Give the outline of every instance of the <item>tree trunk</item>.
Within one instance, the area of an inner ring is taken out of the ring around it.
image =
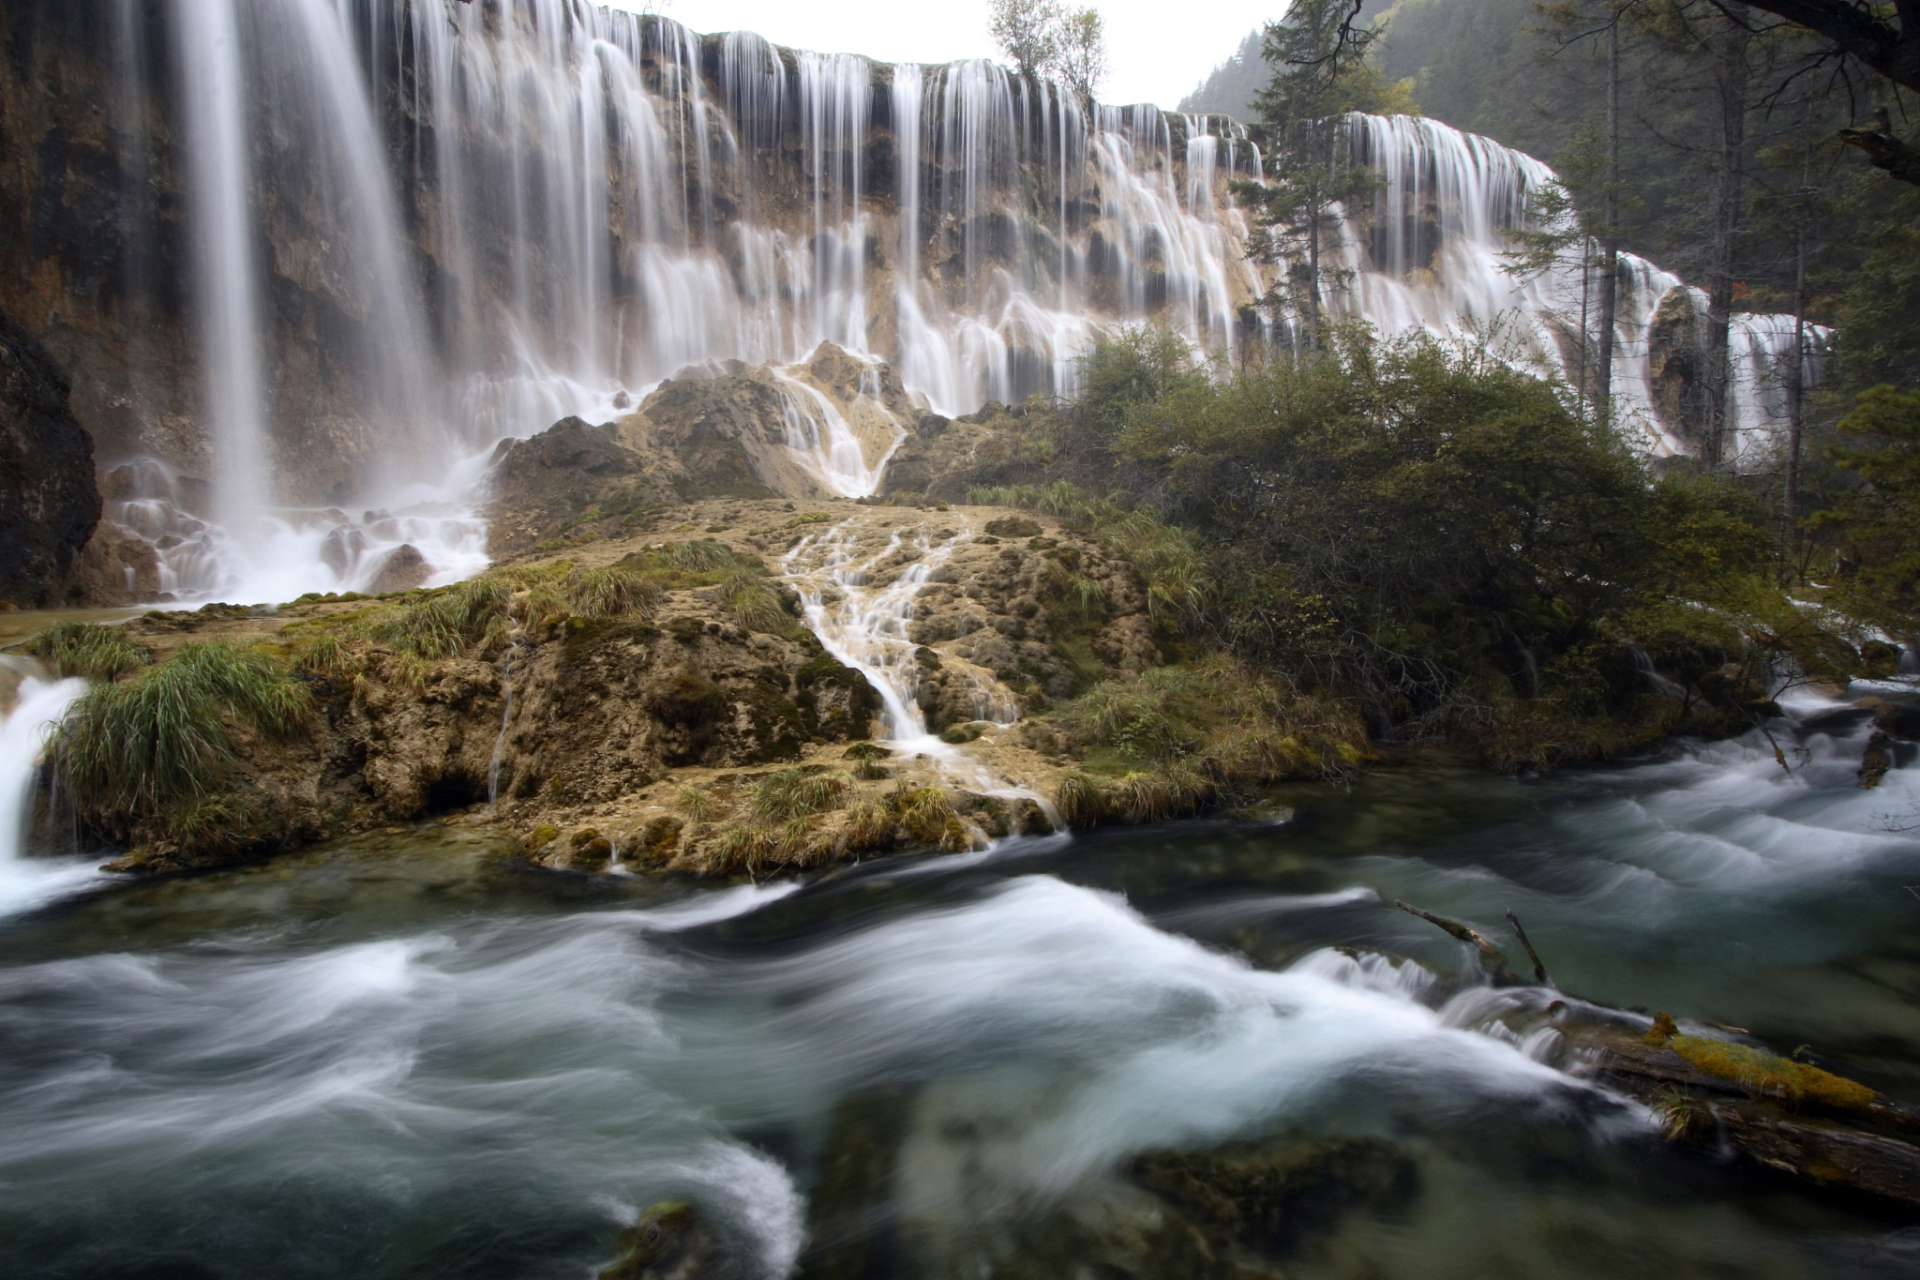
[[[1617,309],[1619,254],[1618,212],[1619,152],[1619,83],[1620,79],[1619,14],[1616,9],[1608,29],[1608,57],[1606,115],[1606,140],[1607,152],[1601,254],[1600,308],[1595,407],[1600,422],[1611,422],[1611,388]]]
[[[1802,451],[1807,294],[1806,261],[1808,231],[1804,215],[1796,228],[1795,271],[1795,329],[1786,384],[1787,396],[1789,444],[1784,500],[1789,538],[1796,536],[1799,500],[1799,477]]]
[[[1722,142],[1714,197],[1708,287],[1707,422],[1706,463],[1714,468],[1730,463],[1733,438],[1732,370],[1730,363],[1730,327],[1735,279],[1736,245],[1741,219],[1745,112],[1749,70],[1746,56],[1750,33],[1743,24],[1747,10],[1744,4],[1729,3],[1725,28],[1718,39],[1716,81],[1721,110]]]

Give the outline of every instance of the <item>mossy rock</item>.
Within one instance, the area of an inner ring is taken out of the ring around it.
[[[1004,517],[988,521],[985,527],[985,532],[1002,538],[1029,538],[1042,534],[1042,527],[1035,521],[1022,517]]]
[[[884,701],[863,673],[822,652],[801,666],[795,675],[795,703],[808,736],[817,740],[842,741],[866,737],[872,720],[884,709]]]
[[[1306,1236],[1331,1226],[1341,1215],[1360,1208],[1388,1209],[1407,1203],[1418,1190],[1418,1172],[1413,1160],[1392,1143],[1373,1137],[1322,1136],[1235,1144],[1205,1152],[1156,1152],[1138,1157],[1130,1170],[1132,1180],[1170,1203],[1206,1232],[1276,1257],[1288,1253]]]
[[[796,703],[765,687],[756,685],[735,697],[734,705],[744,711],[748,725],[749,741],[739,755],[743,763],[763,763],[798,759],[804,742],[811,736],[801,710]]]
[[[599,1280],[724,1280],[736,1274],[714,1234],[703,1224],[693,1206],[682,1202],[661,1202],[647,1209],[634,1224],[621,1231],[615,1243],[621,1254],[619,1261],[599,1272]]]
[[[650,624],[620,619],[588,619],[575,616],[567,619],[563,626],[562,662],[567,666],[580,666],[603,648],[630,643],[647,643],[662,636],[660,629]]]

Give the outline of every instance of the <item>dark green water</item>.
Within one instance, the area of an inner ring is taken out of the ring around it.
[[[883,860],[796,884],[710,889],[621,878],[576,879],[517,868],[468,828],[428,826],[204,878],[111,888],[0,921],[0,1260],[8,1277],[584,1277],[611,1260],[617,1226],[660,1198],[693,1199],[753,1276],[787,1273],[801,1252],[822,1155],[869,1100],[899,1159],[885,1191],[890,1275],[1080,1274],[1020,1230],[1059,1211],[1125,1213],[1120,1172],[1136,1154],[1280,1133],[1379,1135],[1418,1166],[1417,1193],[1389,1208],[1357,1208],[1296,1243],[1282,1265],[1296,1277],[1908,1276],[1920,1271],[1920,1229],[1658,1138],[1641,1110],[1556,1068],[1552,1043],[1506,1032],[1500,1013],[1547,996],[1459,985],[1468,958],[1452,939],[1390,906],[1396,896],[1507,937],[1502,909],[1517,911],[1561,986],[1590,998],[1742,1027],[1920,1102],[1920,839],[1884,829],[1915,802],[1917,771],[1901,769],[1876,793],[1857,788],[1858,723],[1806,732],[1794,777],[1745,744],[1546,781],[1514,781],[1428,761],[1385,770],[1348,791],[1295,788],[1287,824],[1193,823],[1005,847],[987,855]]]

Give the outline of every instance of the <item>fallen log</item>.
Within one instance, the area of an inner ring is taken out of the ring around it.
[[[1730,1149],[1768,1169],[1823,1188],[1860,1193],[1914,1212],[1920,1207],[1920,1110],[1881,1095],[1864,1084],[1746,1043],[1714,1036],[1687,1034],[1663,1011],[1652,1018],[1582,1000],[1554,999],[1546,1008],[1547,1022],[1562,1035],[1561,1064],[1570,1073],[1647,1104],[1669,1142],[1714,1150]],[[1474,928],[1397,901],[1395,905],[1473,945],[1493,985],[1517,985],[1497,947]],[[1546,971],[1529,942],[1520,934],[1543,985]]]

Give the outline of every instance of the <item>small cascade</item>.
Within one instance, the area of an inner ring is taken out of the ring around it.
[[[490,814],[496,805],[505,749],[514,703],[514,691],[512,683],[513,666],[521,645],[517,625],[503,657],[500,677],[503,691],[503,705],[500,726],[490,756],[487,774],[487,804]]]
[[[936,572],[973,533],[965,528],[938,542],[895,528],[877,551],[863,549],[852,521],[798,543],[782,560],[783,572],[801,595],[807,624],[834,658],[864,674],[883,701],[884,742],[902,756],[927,756],[956,783],[983,795],[1034,801],[1057,832],[1067,825],[1049,798],[1031,789],[1013,785],[931,731],[917,699],[920,669],[910,632],[915,598]],[[971,673],[978,717],[1004,728],[1019,720],[1018,702],[989,675]],[[888,581],[878,582],[904,555],[910,559]]]
[[[99,876],[91,866],[64,861],[28,857],[35,787],[50,733],[87,688],[84,679],[50,680],[31,672],[20,660],[0,658],[0,676],[15,682],[12,704],[0,718],[0,916],[26,909],[67,892]]]
[[[905,429],[882,402],[870,375],[864,376],[852,407],[868,419],[864,435],[828,396],[789,369],[771,368],[782,403],[786,442],[803,466],[819,478],[830,492],[847,497],[867,497],[876,492],[888,460],[905,436]],[[878,442],[873,436],[884,436],[886,442],[875,461],[868,460]]]

